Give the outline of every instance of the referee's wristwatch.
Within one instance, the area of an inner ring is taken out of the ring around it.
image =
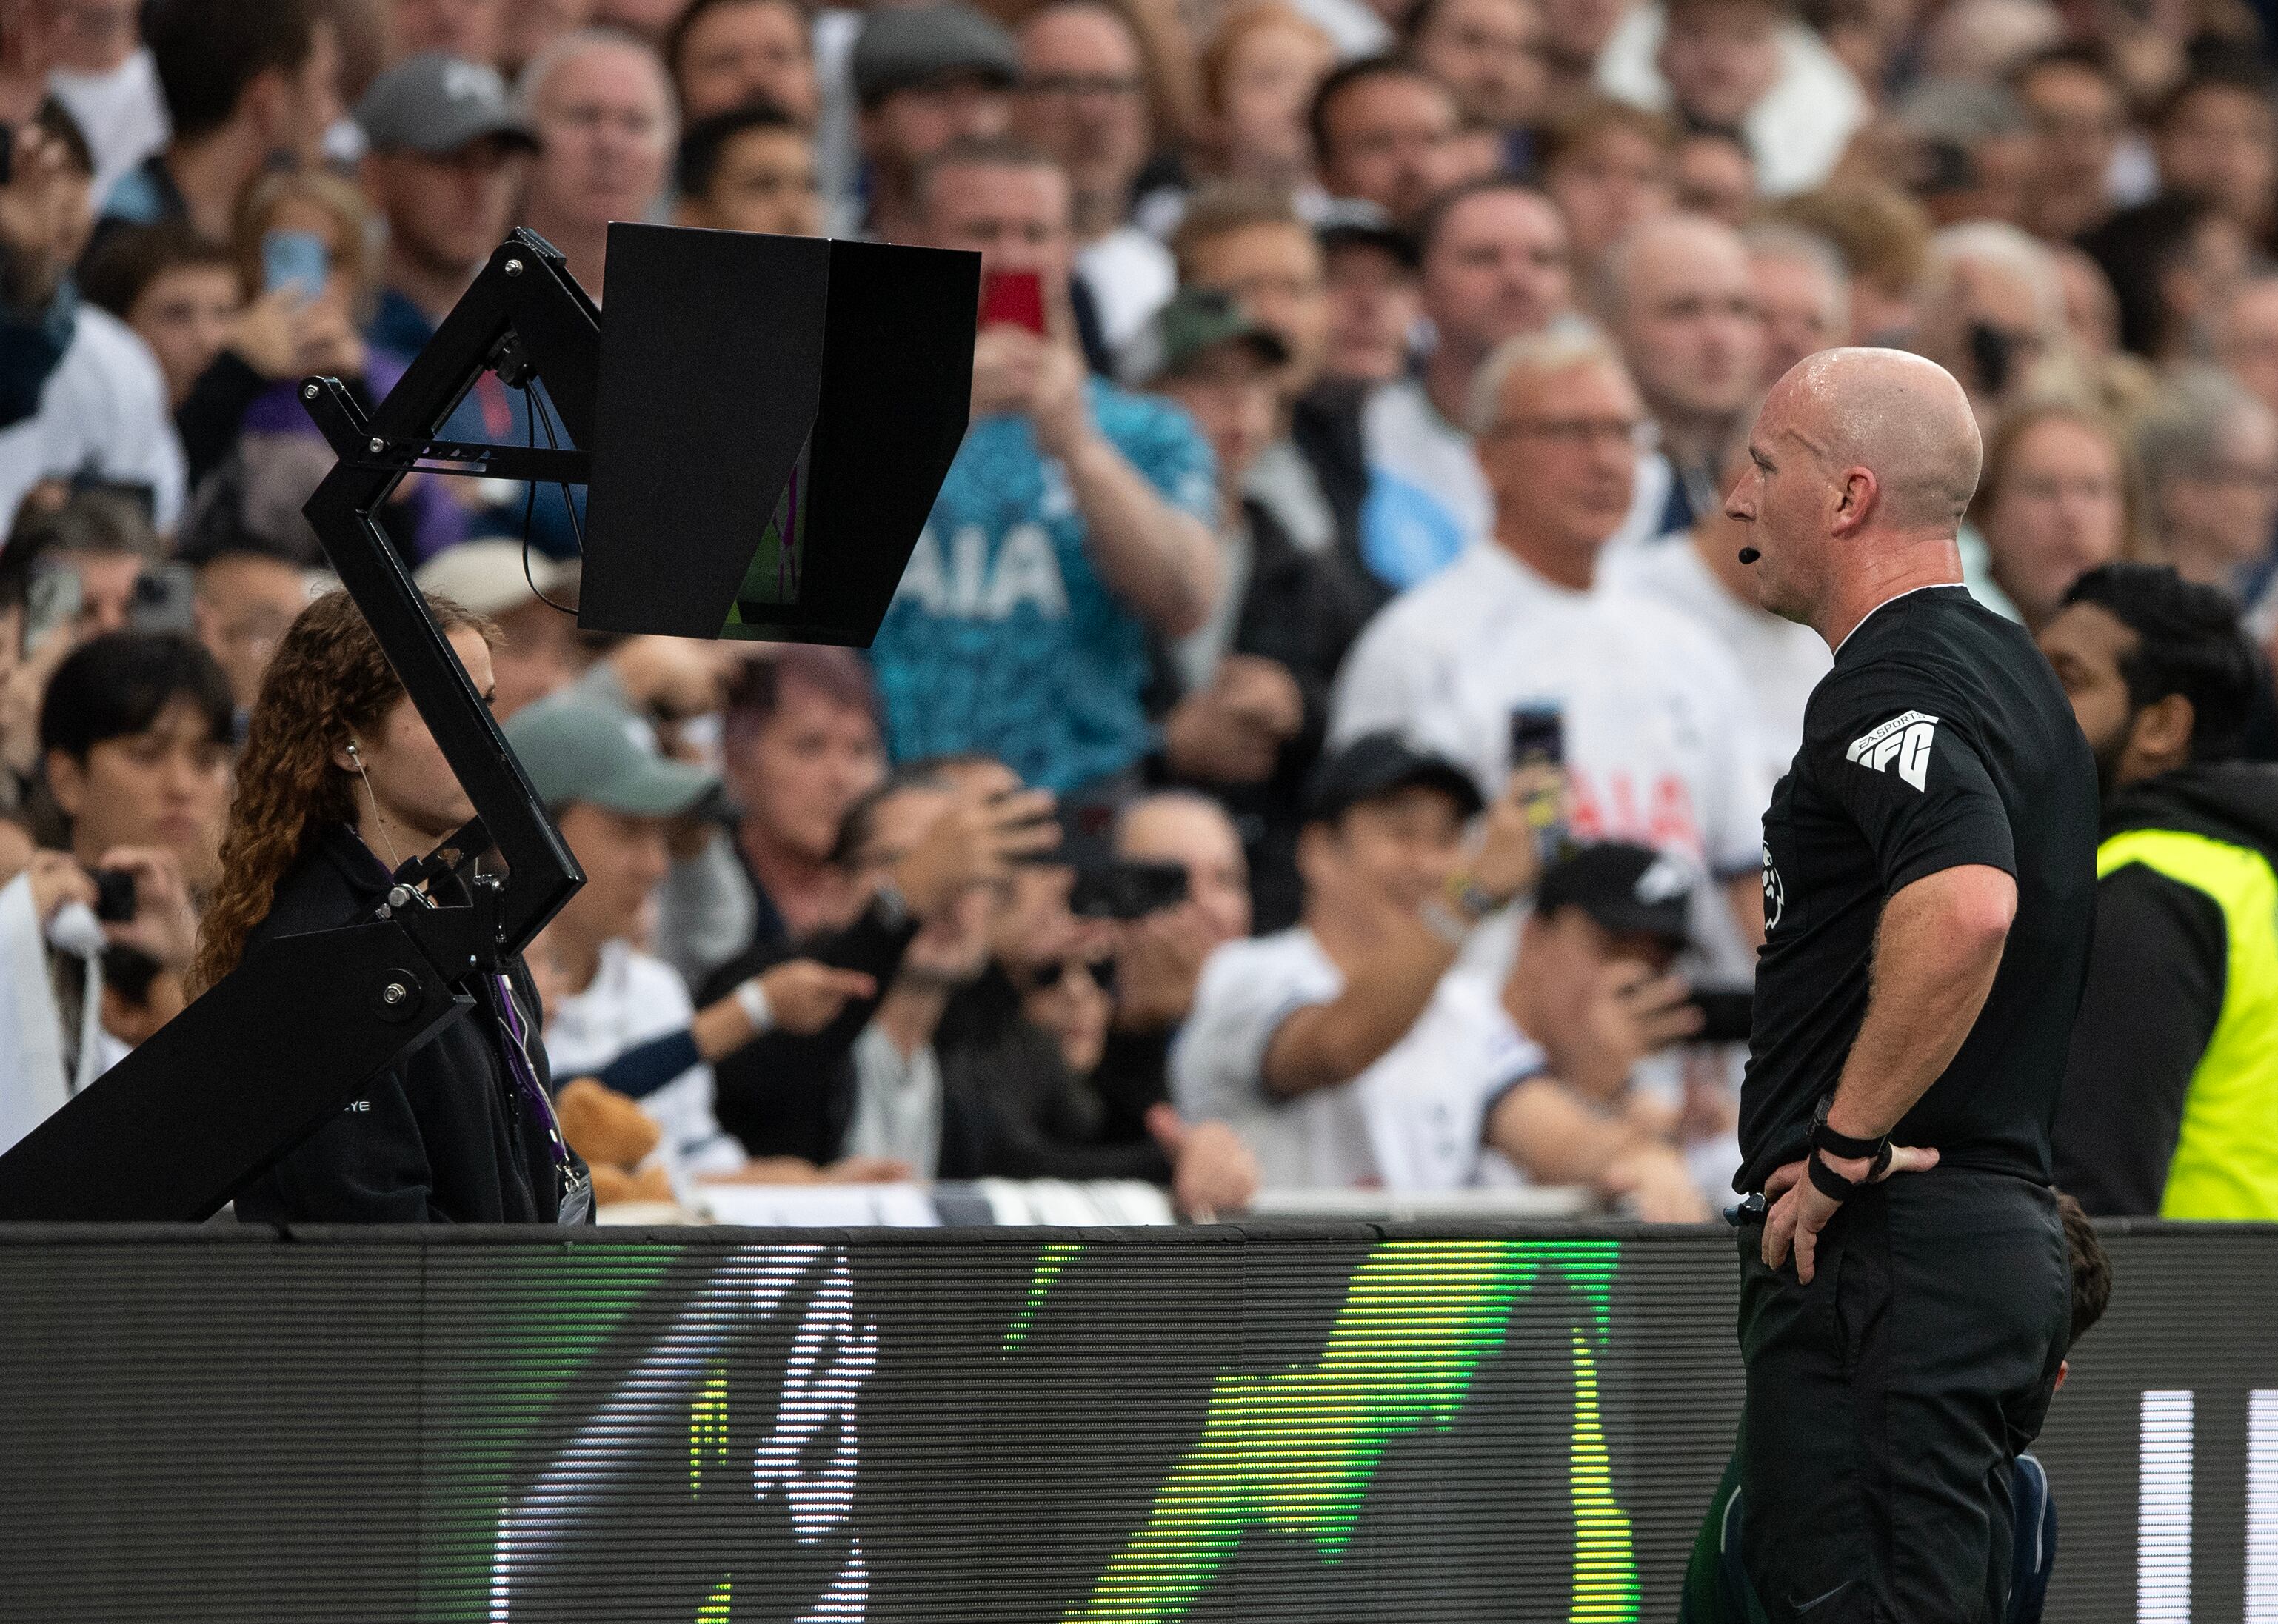
[[[1862,1186],[1875,1182],[1888,1169],[1892,1155],[1892,1144],[1888,1132],[1873,1139],[1856,1138],[1838,1132],[1828,1125],[1833,1097],[1832,1092],[1819,1099],[1807,1145],[1806,1173],[1822,1194],[1837,1202],[1846,1201]],[[1868,1170],[1858,1181],[1848,1179],[1822,1158],[1828,1155],[1842,1160],[1867,1160],[1870,1164]]]

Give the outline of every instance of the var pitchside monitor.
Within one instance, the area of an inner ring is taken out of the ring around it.
[[[609,227],[608,310],[601,326],[599,391],[579,606],[579,624],[591,629],[868,644],[883,615],[967,423],[980,257],[946,250],[621,224]]]
[[[1344,1224],[1257,1230],[523,1232],[0,1228],[0,1620],[437,1624],[1670,1624],[1686,1562],[1739,1419],[1733,1236],[1724,1229],[1428,1231]],[[2059,1512],[2051,1621],[2278,1622],[2278,1229],[2154,1224],[2106,1232],[2115,1279],[2110,1314],[2080,1345],[2037,1445]]]

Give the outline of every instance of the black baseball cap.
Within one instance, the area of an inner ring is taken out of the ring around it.
[[[1334,822],[1355,806],[1416,785],[1438,789],[1452,797],[1464,820],[1480,812],[1485,801],[1469,775],[1445,758],[1414,747],[1396,731],[1384,730],[1365,734],[1319,760],[1309,782],[1304,816],[1307,822]]]
[[[1413,272],[1421,265],[1421,249],[1413,235],[1396,227],[1382,208],[1361,200],[1337,200],[1316,225],[1316,235],[1325,255],[1349,246],[1363,246],[1382,252],[1405,270]]]
[[[1577,907],[1615,934],[1646,934],[1679,944],[1687,940],[1693,876],[1682,860],[1643,845],[1610,842],[1580,846],[1563,855],[1543,873],[1537,888],[1535,911],[1545,916],[1561,907]]]

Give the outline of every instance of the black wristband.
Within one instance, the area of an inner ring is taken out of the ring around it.
[[[1808,1140],[1809,1148],[1815,1152],[1823,1150],[1839,1160],[1865,1159],[1876,1163],[1868,1177],[1873,1178],[1887,1166],[1892,1152],[1892,1142],[1887,1133],[1869,1140],[1841,1134],[1829,1125],[1828,1118],[1832,1102],[1832,1094],[1822,1097],[1816,1111]]]
[[[1829,1164],[1814,1149],[1806,1158],[1807,1175],[1816,1189],[1830,1199],[1839,1203],[1847,1201],[1867,1179],[1854,1181],[1846,1178]]]

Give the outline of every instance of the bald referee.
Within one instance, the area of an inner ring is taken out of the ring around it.
[[[2095,877],[2096,778],[2090,751],[2055,678],[2022,629],[1977,606],[1962,585],[1956,533],[1981,468],[1981,440],[1962,389],[1933,362],[1895,351],[1851,348],[1815,355],[1787,372],[1762,407],[1727,514],[1753,526],[1748,550],[1763,606],[1818,631],[1835,660],[1808,703],[1802,743],[1764,819],[1767,940],[1759,962],[1753,1046],[1741,1099],[1741,1342],[1746,1365],[1743,1563],[1774,1624],[1995,1624],[2005,1613],[2011,1555],[2009,1463],[2038,1430],[2067,1344],[2069,1299],[2066,1244],[2052,1196],[2049,1128],[2087,966]]]

